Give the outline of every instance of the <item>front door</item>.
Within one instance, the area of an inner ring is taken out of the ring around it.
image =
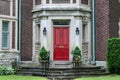
[[[69,59],[69,27],[54,27],[54,60],[57,61],[68,61]]]

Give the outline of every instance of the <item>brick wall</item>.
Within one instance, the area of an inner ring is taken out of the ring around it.
[[[21,60],[24,61],[31,61],[32,59],[32,11],[31,13],[32,8],[33,0],[22,0],[22,15],[21,13],[22,18],[21,16],[22,19],[21,28],[22,26],[21,31],[22,29],[21,36]]]
[[[16,22],[13,21],[12,24],[12,49],[15,49],[16,46],[15,45],[16,37],[15,39],[16,33],[15,35],[16,31]]]
[[[109,36],[109,0],[94,0],[96,1],[95,4],[96,4],[95,7],[95,20],[96,34],[96,60],[99,61],[104,61],[105,59],[107,48],[107,40]]]
[[[110,5],[110,16],[109,14],[110,20],[110,29],[109,33],[110,31],[110,35],[111,39],[113,37],[118,37],[119,36],[118,32],[119,28],[118,24],[120,16],[120,5],[119,0],[109,0],[110,2],[109,1]]]
[[[10,15],[10,1],[8,1],[0,0],[0,14],[6,15]]]

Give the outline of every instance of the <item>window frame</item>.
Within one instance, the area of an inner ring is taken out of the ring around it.
[[[89,4],[89,0],[87,0],[87,4],[86,3],[82,3],[82,0],[81,0],[81,4],[87,5]],[[85,0],[83,0],[83,1],[84,1]]]
[[[1,45],[2,49],[9,49],[9,45],[10,35],[9,31],[10,33],[10,21],[4,20],[2,22],[2,47]],[[4,45],[3,42],[3,34],[7,34],[7,45]],[[5,22],[9,23],[7,24],[8,30],[7,31],[3,31],[4,23]],[[5,48],[5,46],[6,46],[6,47]]]
[[[61,2],[55,2],[52,0],[52,4],[69,4],[71,3],[71,0],[69,0],[69,2],[68,3],[66,2],[67,3]]]

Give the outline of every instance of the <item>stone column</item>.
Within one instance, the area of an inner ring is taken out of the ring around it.
[[[83,16],[83,20],[82,20],[84,25],[86,25],[86,28],[85,26],[86,30],[85,31],[86,35],[84,35],[86,40],[85,41],[84,43],[83,41],[83,46],[82,51],[83,49],[83,56],[82,54],[83,58],[83,62],[86,64],[88,64],[91,58],[91,22],[89,17],[85,16]],[[83,33],[83,32],[82,31],[82,33]]]
[[[41,34],[36,31],[38,31],[38,27],[37,29],[38,25],[40,25],[40,20],[38,19],[34,19],[33,22],[33,53],[32,60],[34,63],[38,63],[38,56],[40,48],[40,41],[36,40],[38,39],[38,34]]]
[[[32,52],[33,50],[32,55],[32,61],[35,62],[37,62],[35,60],[36,56],[35,58],[36,53],[35,50],[35,40],[36,42],[35,37],[35,28],[36,26],[35,19],[33,19],[33,27],[32,25],[33,29],[33,34],[32,32],[33,36],[33,41],[32,46],[33,44],[33,48]]]
[[[40,34],[41,38],[40,39],[41,47],[44,46],[47,50],[47,36],[48,32],[47,27],[48,27],[48,23],[47,20],[48,22],[47,17],[42,17],[41,20],[41,24],[40,31],[41,29]],[[43,34],[43,29],[46,28],[46,35]]]
[[[81,48],[80,43],[81,42],[80,37],[81,33],[80,33],[81,23],[79,17],[75,17],[75,46],[79,46],[77,47]],[[79,34],[76,34],[76,30],[78,27],[79,33]]]
[[[91,19],[88,19],[88,25],[87,23],[88,29],[88,65],[90,63],[91,57],[92,56],[91,53]]]

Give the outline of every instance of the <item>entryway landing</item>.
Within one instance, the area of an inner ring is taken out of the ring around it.
[[[73,66],[72,62],[68,61],[53,61],[51,64],[50,68],[72,68]]]

